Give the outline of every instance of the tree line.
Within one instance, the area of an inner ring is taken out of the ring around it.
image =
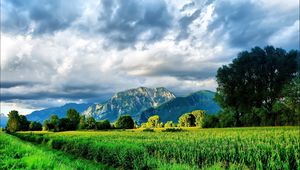
[[[166,127],[164,128],[179,127],[202,127],[204,122],[205,115],[205,111],[201,110],[195,110],[191,112],[185,113],[178,118],[178,122],[176,125],[176,123],[172,121],[168,121],[164,124],[165,123],[161,122],[160,117],[157,115],[156,115],[149,117],[147,122],[141,124],[141,127],[144,128],[161,128]]]
[[[85,117],[85,115],[82,115],[74,109],[69,109],[67,112],[66,117],[60,118],[54,114],[50,116],[50,119],[44,121],[43,126],[41,123],[34,121],[31,122],[27,120],[26,116],[18,114],[18,111],[13,110],[8,114],[9,119],[7,123],[6,129],[8,132],[25,131],[41,131],[41,130],[57,132],[61,131],[84,130],[96,130],[119,129],[130,129],[142,127],[143,128],[160,128],[164,127],[168,128],[175,127],[202,127],[204,119],[205,112],[201,110],[195,110],[189,113],[183,114],[178,120],[178,125],[172,121],[168,121],[164,124],[160,119],[159,115],[150,116],[147,122],[143,123],[139,127],[134,121],[131,116],[127,115],[123,115],[118,118],[116,122],[111,123],[107,120],[96,121],[93,117]]]
[[[9,132],[22,131],[29,131],[27,130],[34,131],[38,131],[42,130],[42,124],[38,122],[34,121],[28,121],[25,115],[19,115],[18,111],[14,110],[12,110],[8,115],[8,120],[6,128]]]

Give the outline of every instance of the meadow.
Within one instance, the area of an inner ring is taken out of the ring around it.
[[[58,170],[77,170],[100,169],[104,169],[108,170],[113,168],[97,163],[88,160],[80,159],[60,151],[50,150],[42,146],[35,146],[30,143],[22,141],[16,137],[3,133],[5,132],[0,132],[0,169],[3,170],[14,169],[12,170],[21,169],[30,169],[47,170],[51,169]]]
[[[230,128],[210,129],[186,128],[182,131],[176,132],[163,132],[164,129],[157,129],[153,132],[140,129],[130,130],[92,131],[74,131],[53,133],[45,132],[31,133],[33,132],[20,132],[15,135],[24,140],[40,144],[49,148],[61,151],[83,158],[106,164],[116,168],[125,169],[300,169],[300,135],[299,127],[254,127],[252,128]]]

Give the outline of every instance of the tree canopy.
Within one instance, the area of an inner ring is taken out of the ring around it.
[[[8,117],[9,118],[7,124],[7,126],[6,127],[9,132],[15,132],[19,130],[20,130],[21,125],[20,122],[20,117],[18,111],[14,110],[13,110],[9,112]]]
[[[126,115],[122,115],[124,116],[120,116],[116,122],[115,125],[116,128],[123,129],[133,129],[134,127],[134,123],[135,125],[134,120],[130,117],[132,116]]]
[[[275,48],[271,46],[268,46],[263,49],[259,47],[252,48],[251,51],[244,51],[238,54],[238,56],[228,65],[223,66],[218,69],[216,78],[218,85],[216,99],[219,104],[224,108],[228,108],[234,111],[235,125],[240,126],[241,125],[240,118],[245,114],[251,112],[252,108],[264,108],[267,112],[271,114],[274,103],[281,97],[281,92],[284,86],[292,80],[296,76],[297,66],[296,58],[299,53],[298,51],[292,50],[288,52],[280,48]]]

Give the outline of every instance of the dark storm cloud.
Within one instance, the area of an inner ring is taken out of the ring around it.
[[[218,68],[212,67],[208,67],[206,68],[204,67],[197,69],[180,68],[180,69],[172,67],[165,67],[167,68],[161,67],[159,67],[155,69],[143,75],[152,76],[168,76],[177,78],[179,80],[194,80],[199,81],[214,77],[216,73],[216,69]]]
[[[98,19],[99,21],[99,27],[98,31],[111,43],[110,45],[117,44],[118,48],[133,47],[136,42],[140,41],[149,43],[160,40],[164,37],[169,28],[171,28],[172,22],[172,16],[168,10],[166,3],[162,0],[155,1],[149,0],[142,1],[138,0],[130,0],[126,1],[120,0],[102,0],[102,8]]]
[[[15,81],[7,81],[5,82],[1,81],[0,86],[0,88],[9,88],[21,86],[30,86],[31,82],[27,82]]]
[[[63,30],[69,27],[76,18],[80,16],[81,8],[80,2],[76,0],[75,1],[55,0],[31,0],[27,1],[21,0],[5,0],[1,1],[2,9],[1,27],[3,32],[19,33],[23,34],[31,31],[35,34],[52,33],[59,30]]]
[[[235,1],[234,3],[229,1],[215,1],[215,15],[216,17],[213,22],[209,24],[208,31],[217,31],[216,36],[220,38],[226,36],[228,36],[229,44],[234,47],[241,48],[248,48],[254,46],[263,46],[268,44],[268,39],[275,33],[284,26],[292,25],[298,18],[297,11],[293,11],[273,13],[275,11],[267,11],[262,4],[248,1]]]
[[[18,93],[18,94],[9,92],[7,93],[3,93],[2,91],[1,97],[1,101],[9,101],[17,99],[22,100],[39,100],[52,98],[53,99],[64,99],[71,100],[86,99],[101,98],[101,95],[103,94],[90,90],[83,90],[79,91],[73,91],[70,93],[71,92],[57,91],[56,92],[50,91],[43,91],[27,93]],[[107,95],[106,93],[105,96]]]

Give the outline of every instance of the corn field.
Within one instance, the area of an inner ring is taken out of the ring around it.
[[[154,132],[149,132],[138,130],[90,131],[78,131],[54,133],[37,133],[25,132],[16,134],[19,138],[36,143],[42,144],[52,149],[63,151],[79,157],[103,163],[116,168],[127,169],[296,169],[300,170],[300,134],[299,127],[254,127],[252,128],[238,128],[208,129],[188,128],[181,132],[164,132],[157,128]]]

